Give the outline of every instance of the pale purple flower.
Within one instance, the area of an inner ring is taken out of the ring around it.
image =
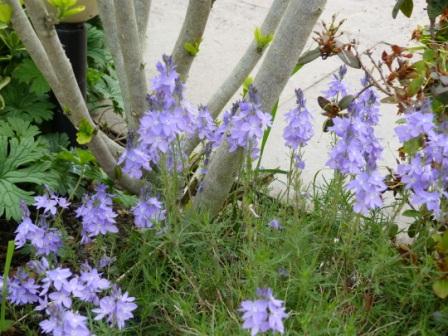
[[[227,136],[227,141],[229,145],[229,151],[232,152],[239,148],[250,149],[253,158],[258,157],[258,144],[263,135],[264,131],[271,125],[271,115],[262,111],[259,99],[254,88],[251,86],[248,93],[248,100],[241,101],[238,105],[239,109],[239,113],[234,114],[229,121],[229,132]]]
[[[38,302],[39,298],[38,293],[39,295],[40,286],[36,283],[35,279],[29,277],[29,276],[23,269],[19,269],[14,277],[9,279],[7,288],[8,290],[8,301],[13,304],[20,305],[29,304]]]
[[[155,197],[152,197],[146,200],[142,198],[134,208],[133,207],[134,221],[135,225],[139,228],[149,228],[153,227],[155,223],[159,222],[165,219],[165,211],[162,203]]]
[[[150,171],[151,169],[150,163],[151,159],[149,155],[145,152],[145,150],[139,147],[130,147],[133,145],[128,145],[128,146],[123,153],[119,159],[118,164],[124,163],[123,172],[132,177],[137,179],[141,178],[143,173],[142,170]]]
[[[283,227],[278,219],[274,219],[270,221],[268,225],[269,225],[269,227],[273,229],[278,230],[282,229]]]
[[[100,320],[106,318],[106,321],[112,326],[116,326],[120,329],[123,329],[125,325],[125,322],[133,317],[132,312],[138,307],[134,302],[135,298],[129,296],[127,292],[122,295],[121,289],[114,287],[110,296],[107,296],[101,299],[99,303],[99,307],[92,310],[96,315],[95,320]]]
[[[343,64],[339,69],[339,71],[335,74],[333,74],[333,79],[329,84],[329,86],[328,90],[324,91],[323,93],[325,97],[329,99],[339,97],[343,97],[347,95],[347,90],[346,86],[343,82],[343,80],[347,72],[347,67]]]
[[[49,213],[54,216],[56,214],[57,210],[58,201],[57,198],[53,197],[53,195],[50,197],[48,193],[41,196],[36,196],[34,205],[35,205],[37,209],[43,209],[43,213],[45,214]]]
[[[91,334],[87,326],[87,318],[77,313],[70,310],[65,310],[61,308],[57,308],[57,306],[53,306],[51,309],[47,309],[47,311],[49,318],[39,323],[39,325],[45,334],[50,334],[56,336],[90,336]]]
[[[89,242],[91,238],[95,237],[100,234],[104,235],[110,232],[113,233],[117,233],[118,229],[116,225],[115,217],[117,216],[113,209],[111,196],[106,191],[107,187],[104,185],[100,185],[96,188],[96,192],[95,194],[84,197],[83,203],[76,211],[76,216],[81,219],[83,227],[82,234],[83,238],[82,242]]]
[[[381,193],[386,190],[386,186],[384,182],[381,174],[376,170],[375,171],[365,172],[360,173],[351,181],[347,184],[347,188],[353,192],[355,196],[355,201],[354,208],[355,212],[360,213],[364,215],[368,214],[369,210],[382,206],[382,200]]]
[[[265,332],[270,330],[274,332],[284,333],[284,329],[283,320],[288,316],[285,310],[284,302],[273,297],[272,290],[268,288],[257,289],[257,295],[259,299],[254,301],[246,300],[242,302],[239,310],[242,312],[243,321],[243,329],[250,329],[252,336]]]
[[[66,284],[68,279],[72,276],[72,272],[69,270],[71,269],[58,267],[57,268],[50,270],[49,269],[46,273],[46,278],[43,279],[43,282],[47,284],[51,285],[58,291],[62,290],[62,289],[65,285]]]
[[[405,118],[406,122],[403,124],[396,127],[395,131],[399,139],[402,143],[419,136],[425,134],[431,134],[435,127],[433,120],[433,113],[425,113],[418,111],[414,111],[406,113]]]
[[[79,281],[82,286],[82,290],[78,290],[76,294],[77,297],[84,301],[91,302],[96,304],[98,301],[98,293],[102,292],[110,287],[110,282],[106,279],[102,278],[101,273],[99,273],[97,269],[93,268],[86,264],[83,265],[84,270],[81,271]]]
[[[286,113],[285,117],[287,125],[284,129],[283,137],[287,146],[291,148],[295,153],[296,164],[300,169],[304,169],[304,164],[299,153],[297,152],[301,147],[305,146],[314,134],[311,115],[306,106],[306,102],[301,89],[296,90],[297,103],[297,107]]]

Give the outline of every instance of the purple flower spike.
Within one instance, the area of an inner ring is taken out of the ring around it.
[[[298,151],[301,147],[305,146],[314,134],[311,115],[309,111],[305,106],[306,102],[302,90],[296,90],[297,103],[297,107],[288,112],[285,117],[287,125],[284,130],[283,137],[287,146],[291,148],[295,153],[296,167],[302,169],[304,168],[304,163]]]

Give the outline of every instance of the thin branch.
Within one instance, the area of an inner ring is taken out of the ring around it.
[[[202,42],[201,41],[212,6],[212,0],[190,0],[184,22],[172,53],[174,61],[177,67],[177,71],[185,82],[192,64],[195,56],[189,53],[185,48],[185,44],[188,43],[193,44]]]
[[[129,1],[115,0],[115,4],[116,26],[119,43],[123,58],[123,62],[127,80],[127,85],[129,92],[131,111],[132,122],[128,123],[129,131],[136,129],[140,116],[144,113],[147,108],[146,96],[148,91],[144,69],[144,64],[142,58],[142,51],[133,1]]]
[[[149,18],[150,13],[151,1],[152,0],[134,0],[135,4],[135,12],[137,23],[142,50],[144,51],[145,49],[146,40],[146,36]]]
[[[126,74],[124,69],[123,56],[120,47],[116,26],[115,6],[113,1],[103,0],[98,0],[98,10],[104,29],[105,38],[106,44],[112,56],[119,81],[120,90],[124,104],[124,112],[128,123],[132,123],[130,100]]]
[[[260,97],[262,109],[266,111],[271,111],[288,81],[294,67],[316,22],[323,10],[326,0],[310,0],[304,1],[292,0],[288,6],[279,26],[276,36],[254,81],[254,85]],[[202,189],[193,200],[193,205],[197,208],[208,211],[213,216],[217,214],[225,201],[244,158],[244,149],[239,149],[232,153],[228,153],[228,145],[225,140],[213,156],[204,179]]]
[[[208,103],[207,106],[213,118],[216,119],[222,110],[252,71],[262,57],[264,52],[267,48],[260,51],[256,41],[254,40],[249,46],[246,51],[230,74],[211,98]],[[263,35],[267,35],[274,34],[277,27],[283,15],[290,0],[275,0],[262,24],[261,29]],[[189,156],[199,143],[199,138],[194,137],[187,142],[185,151]]]

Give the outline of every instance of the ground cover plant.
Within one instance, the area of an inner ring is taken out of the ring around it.
[[[217,93],[206,106],[192,106],[183,94],[190,66],[196,56],[213,1],[190,1],[184,26],[171,56],[163,55],[148,89],[142,65],[142,49],[149,12],[149,1],[98,1],[105,39],[112,54],[101,54],[101,40],[92,46],[90,57],[99,70],[90,70],[89,79],[96,84],[90,103],[82,97],[52,23],[81,9],[75,1],[53,0],[56,17],[48,13],[43,1],[1,1],[4,22],[11,25],[32,58],[23,67],[36,66],[47,83],[77,129],[77,142],[88,147],[60,151],[54,158],[54,168],[70,172],[63,181],[35,169],[31,165],[44,154],[32,143],[39,129],[33,125],[8,126],[1,153],[9,156],[0,166],[9,183],[41,183],[40,195],[20,194],[20,211],[5,201],[4,214],[17,220],[5,222],[8,232],[0,241],[3,268],[1,282],[0,332],[9,335],[154,335],[242,335],[275,334],[300,335],[444,335],[448,322],[448,312],[444,299],[448,296],[446,210],[447,151],[445,97],[445,36],[447,4],[443,1],[428,1],[429,27],[414,31],[417,48],[393,47],[376,62],[370,52],[360,55],[354,43],[340,43],[341,24],[334,19],[315,34],[316,50],[301,52],[326,1],[275,0],[262,26],[254,31],[254,42]],[[318,57],[340,56],[343,63],[320,97],[308,97],[297,87],[296,106],[285,114],[284,142],[291,150],[290,171],[260,168],[260,160],[273,122],[278,114],[278,98],[290,76]],[[327,117],[322,129],[334,140],[327,164],[335,173],[322,184],[303,185],[299,173],[307,166],[301,156],[314,132],[310,119],[318,112]],[[383,101],[396,104],[403,117],[395,129],[403,147],[398,150],[399,164],[386,173],[379,168],[382,146],[374,131],[381,112],[380,92],[387,96]],[[105,99],[126,118],[129,133],[124,147],[113,141],[105,128],[95,123],[90,113]],[[416,220],[407,232],[413,239],[412,244],[399,241],[396,217],[401,213]],[[276,199],[269,194],[269,183],[280,173],[287,177],[285,193]],[[412,1],[397,1],[393,14],[412,15]],[[359,69],[359,84],[346,82],[347,67]],[[241,98],[218,118],[227,101],[242,86]],[[253,80],[248,75],[266,50],[267,56]],[[382,203],[386,191],[393,191],[397,201],[388,207]],[[317,99],[322,111],[310,111],[307,106],[308,99]],[[13,140],[25,128],[31,140]],[[113,59],[117,72],[118,84],[108,62]],[[30,84],[36,77],[21,79]],[[93,36],[102,34],[94,27]]]

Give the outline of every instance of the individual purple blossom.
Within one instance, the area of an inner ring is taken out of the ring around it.
[[[396,127],[395,132],[402,143],[419,136],[425,134],[431,134],[435,127],[433,120],[433,114],[419,111],[408,112],[405,116],[405,123]]]
[[[256,300],[246,300],[242,302],[239,310],[242,312],[243,321],[243,329],[250,329],[252,336],[265,332],[270,330],[274,332],[284,333],[284,329],[283,320],[288,316],[285,310],[284,302],[273,297],[272,290],[268,288],[264,289],[257,289],[257,296],[260,298]]]
[[[380,100],[378,94],[372,88],[368,88],[351,103],[348,108],[350,115],[358,118],[370,125],[373,126],[378,124],[380,116]],[[364,79],[362,82],[365,87],[367,83]]]
[[[98,264],[98,269],[101,270],[111,265],[116,261],[116,257],[112,257],[105,255],[99,259],[97,266]]]
[[[143,174],[142,170],[150,171],[151,169],[150,163],[151,159],[149,155],[145,152],[145,150],[139,147],[132,147],[132,141],[129,141],[127,147],[119,159],[118,162],[120,165],[124,163],[123,172],[133,178],[140,179]]]
[[[122,291],[118,287],[114,287],[110,296],[103,297],[100,301],[98,307],[92,310],[96,315],[95,320],[100,320],[106,318],[106,321],[112,326],[116,326],[120,329],[123,329],[125,325],[125,322],[133,317],[132,312],[138,307],[134,302],[135,298],[129,296],[127,292],[122,295]]]
[[[84,198],[83,203],[76,211],[76,216],[81,219],[83,228],[82,233],[83,238],[81,242],[89,242],[91,238],[95,237],[100,234],[104,235],[109,232],[114,233],[118,232],[115,219],[117,215],[114,211],[112,205],[112,198],[106,191],[107,187],[104,185],[99,185],[96,189],[96,193],[88,196]]]
[[[283,227],[278,219],[274,219],[270,221],[268,225],[269,225],[269,227],[275,230],[279,230],[283,228]]]
[[[404,162],[398,165],[397,172],[406,189],[411,191],[410,200],[415,207],[425,206],[438,220],[442,216],[441,207],[442,201],[447,199],[446,187],[448,180],[448,138],[444,124],[436,125],[434,121],[434,115],[431,109],[430,101],[426,101],[420,106],[412,108],[405,113],[405,124],[397,126],[395,130],[401,142],[405,142],[414,138],[421,137],[418,150]]]
[[[79,336],[90,336],[91,334],[87,326],[87,318],[77,313],[70,310],[65,310],[57,306],[51,306],[47,310],[47,314],[50,315],[48,319],[42,321],[39,325],[45,334],[50,334],[54,336],[64,336],[68,335]]]
[[[134,222],[137,228],[149,228],[153,227],[155,223],[159,222],[165,219],[165,211],[162,203],[155,197],[153,197],[146,199],[141,199],[136,206],[132,209],[134,216]]]
[[[332,150],[327,165],[331,168],[339,170],[342,174],[356,174],[367,168],[370,170],[375,169],[382,152],[382,148],[378,140],[375,136],[373,127],[357,118],[337,117],[333,119],[334,125],[330,128],[339,138],[336,144]]]
[[[355,201],[354,208],[355,212],[367,215],[370,210],[381,206],[382,202],[381,193],[386,190],[386,186],[384,182],[381,174],[376,170],[374,171],[358,173],[355,178],[347,184],[347,188],[353,192],[355,196]]]
[[[48,192],[43,195],[34,197],[35,201],[34,205],[35,205],[37,209],[43,209],[43,213],[46,214],[56,215],[57,209],[58,206],[62,208],[67,208],[70,204],[67,199],[63,197],[59,197],[54,194],[55,193]]]
[[[158,62],[156,66],[158,73],[157,75],[153,77],[152,82],[152,89],[157,92],[163,93],[167,96],[171,96],[174,94],[177,84],[179,81],[179,75],[175,70],[175,66],[172,57],[167,56],[163,55],[163,62]]]
[[[29,277],[28,273],[23,270],[24,269],[19,269],[14,277],[10,278],[8,282],[8,301],[13,304],[20,305],[29,304],[38,302],[39,298],[39,293],[40,287],[33,278]]]
[[[227,139],[229,146],[229,151],[232,152],[240,148],[247,149],[251,149],[253,158],[258,157],[258,143],[264,132],[271,124],[271,118],[270,114],[263,112],[261,109],[259,98],[254,87],[250,85],[248,93],[248,99],[240,102],[238,106],[239,108],[239,113],[234,114],[229,123],[230,130]]]
[[[87,264],[83,264],[83,269],[80,274],[79,281],[82,289],[77,291],[74,295],[84,301],[91,302],[96,304],[98,301],[98,293],[102,292],[110,287],[110,282],[106,279],[102,278],[101,273],[99,273],[97,269],[91,267]]]
[[[29,217],[24,217],[15,232],[16,234],[15,241],[17,248],[21,248],[26,242],[30,242],[35,249],[38,256],[45,255],[47,256],[51,253],[57,253],[62,246],[62,236],[58,229],[53,228],[49,228],[48,224],[46,221],[45,217],[40,217],[38,226],[33,223]]]
[[[50,270],[46,271],[46,276],[43,280],[44,285],[45,284],[44,288],[47,289],[42,293],[40,294],[45,294],[49,287],[52,286],[58,291],[62,290],[70,277],[72,276],[72,272],[69,270],[71,269],[58,267],[57,268]]]
[[[202,106],[198,108],[197,122],[196,120],[197,134],[199,139],[214,142],[216,139],[215,135],[217,127],[207,108]]]
[[[300,169],[304,169],[304,163],[297,151],[302,147],[305,146],[314,134],[311,115],[309,111],[306,107],[306,102],[304,98],[302,90],[299,89],[295,91],[297,99],[297,106],[293,109],[286,113],[285,117],[287,125],[284,129],[283,137],[287,146],[291,148],[295,152],[296,164]]]
[[[63,289],[59,291],[55,291],[49,294],[48,296],[51,301],[51,303],[66,308],[71,308],[72,302],[71,293]]]
[[[329,99],[339,97],[343,97],[347,95],[347,90],[346,86],[343,81],[344,78],[347,72],[347,67],[343,64],[339,69],[339,71],[335,74],[333,74],[333,78],[331,82],[330,81],[328,90],[324,91],[323,93],[325,97]]]

